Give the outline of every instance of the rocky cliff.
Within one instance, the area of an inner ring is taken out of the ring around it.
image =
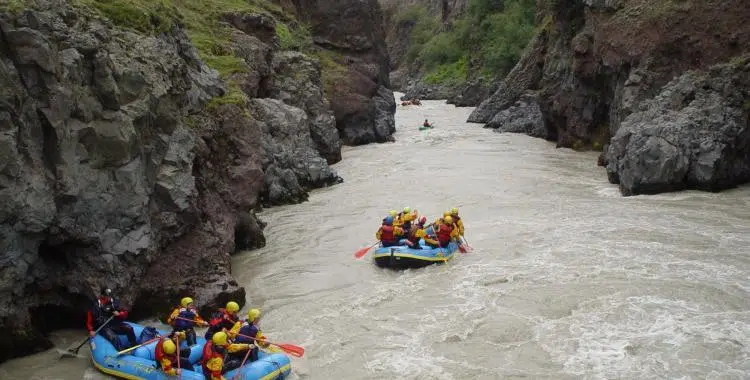
[[[445,99],[456,93],[455,86],[432,85],[425,83],[422,79],[422,75],[417,68],[409,67],[406,57],[417,36],[412,35],[414,29],[421,20],[406,14],[423,8],[428,15],[435,16],[436,23],[432,32],[436,32],[440,29],[450,28],[451,23],[464,13],[468,5],[469,0],[379,0],[384,12],[386,38],[391,64],[390,78],[394,89],[406,92],[404,98]]]
[[[497,90],[470,115],[469,122],[487,123],[488,127],[525,132],[557,141],[559,146],[605,150],[599,164],[606,165],[610,181],[618,183],[623,194],[651,193],[687,188],[718,190],[748,181],[748,104],[747,67],[740,56],[750,51],[750,9],[744,0],[675,1],[615,0],[539,0],[537,20],[541,30],[528,46],[522,59],[499,85]]]
[[[50,346],[44,334],[58,327],[82,327],[84,312],[98,287],[109,283],[132,310],[134,318],[166,312],[188,293],[207,311],[232,299],[244,304],[246,292],[230,276],[230,253],[264,245],[263,223],[254,216],[258,206],[304,201],[309,189],[341,181],[328,164],[340,160],[339,125],[345,138],[358,143],[387,139],[393,128],[393,100],[387,101],[386,79],[349,103],[348,113],[331,107],[323,95],[320,60],[280,48],[277,21],[295,22],[277,7],[260,8],[242,3],[231,9],[203,9],[204,2],[186,2],[179,9],[162,2],[70,2],[62,0],[16,1],[0,6],[0,309],[0,328],[7,332],[0,339],[0,361]],[[350,46],[370,51],[381,42],[366,23],[360,23],[361,33],[351,28]],[[374,12],[370,4],[348,3],[349,11],[363,8],[362,15]],[[368,79],[383,78],[381,68],[360,64],[374,71]],[[326,14],[319,8],[314,9],[321,18]]]
[[[279,0],[278,2],[302,21],[310,25],[314,45],[327,51],[326,56],[334,66],[341,67],[332,78],[328,92],[340,136],[344,144],[357,145],[374,141],[381,142],[391,141],[395,128],[394,114],[396,106],[389,82],[390,63],[384,35],[382,12],[377,0],[340,1],[330,0]]]

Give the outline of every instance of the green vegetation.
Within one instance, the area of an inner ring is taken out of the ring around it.
[[[183,26],[205,63],[215,69],[225,78],[234,73],[245,71],[245,65],[241,58],[235,57],[232,51],[230,41],[230,28],[220,21],[221,14],[236,12],[245,12],[262,13],[275,18],[283,17],[288,18],[279,6],[263,0],[75,0],[77,5],[91,10],[108,19],[118,26],[147,34],[157,34],[168,30],[175,24]]]
[[[22,10],[27,0],[5,0],[0,3],[0,11],[9,12],[16,12]]]
[[[348,71],[347,67],[341,63],[343,57],[338,53],[326,50],[318,50],[312,54],[319,60],[321,69],[321,80],[326,98],[330,100],[338,83],[342,83],[346,78]]]
[[[277,23],[275,28],[276,34],[279,38],[281,50],[294,50],[308,52],[312,47],[313,43],[309,25],[301,24],[292,29],[284,23]]]
[[[469,75],[480,75],[488,77],[501,77],[507,74],[520,58],[526,45],[535,33],[534,20],[536,8],[536,0],[470,0],[466,14],[456,21],[449,30],[439,31],[440,23],[436,16],[430,15],[425,8],[417,6],[410,7],[396,17],[397,22],[414,24],[410,34],[410,48],[405,57],[405,62],[413,68],[418,68],[426,74],[425,81],[429,83],[454,84],[467,80]],[[476,67],[470,67],[469,61],[476,63]]]

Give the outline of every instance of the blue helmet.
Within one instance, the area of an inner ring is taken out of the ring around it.
[[[385,224],[388,225],[392,225],[393,221],[393,218],[391,216],[387,216],[385,219]]]

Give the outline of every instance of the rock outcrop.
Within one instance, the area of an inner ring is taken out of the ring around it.
[[[664,97],[675,99],[673,95],[665,95],[677,88],[687,88],[690,81],[703,82],[703,74],[730,85],[737,85],[736,74],[724,69],[705,74],[709,67],[732,59],[750,50],[750,9],[743,0],[710,0],[697,2],[626,0],[601,1],[585,0],[538,1],[540,31],[527,48],[521,60],[498,86],[497,90],[470,115],[468,122],[488,123],[500,113],[513,106],[522,95],[532,91],[537,93],[547,132],[547,138],[557,141],[558,145],[580,149],[603,149],[612,136],[619,136],[602,162],[609,161],[610,180],[620,182],[623,195],[686,188],[716,189],[744,181],[743,169],[732,163],[734,154],[742,155],[742,148],[730,148],[720,154],[726,168],[716,168],[712,175],[694,172],[695,168],[681,167],[701,161],[696,157],[717,154],[720,145],[733,146],[729,142],[742,133],[698,117],[696,111],[741,122],[727,110],[720,112],[711,108],[720,104],[736,107],[734,102],[724,99],[726,92],[697,91],[694,96],[706,96],[714,100],[686,99],[683,106],[665,105]],[[670,122],[657,132],[660,139],[653,138],[655,129],[646,127],[645,115],[655,116],[657,109],[669,110]],[[718,138],[715,147],[703,147],[689,154],[684,147],[702,146],[702,134],[686,130],[699,129]],[[702,74],[692,74],[664,88],[671,80],[690,70],[701,70]],[[666,163],[667,141],[674,145],[672,153],[676,163]],[[635,112],[642,112],[625,123],[626,117]],[[679,179],[681,170],[691,174]],[[627,126],[628,132],[619,132],[621,126]],[[743,92],[741,88],[726,91]],[[715,75],[727,75],[722,80]]]
[[[386,140],[393,131],[394,101],[387,87],[387,66],[375,65],[385,48],[375,38],[375,25],[358,35],[353,29],[345,36],[353,52],[352,75],[358,74],[367,85],[345,112],[330,108],[322,93],[319,62],[294,52],[280,52],[273,19],[261,14],[234,12],[221,17],[231,27],[231,51],[245,63],[224,78],[202,61],[185,32],[176,25],[150,35],[116,25],[65,0],[35,0],[24,10],[0,13],[0,307],[0,328],[8,333],[0,337],[0,361],[47,347],[45,335],[51,328],[83,326],[83,314],[101,284],[112,285],[135,319],[165,312],[188,293],[205,312],[230,300],[245,303],[245,291],[230,275],[230,253],[264,245],[263,224],[253,213],[259,206],[305,201],[309,189],[342,181],[328,165],[341,159],[339,130],[357,143]],[[348,5],[348,13],[377,17],[370,3],[361,7]]]
[[[636,111],[625,118],[605,153],[606,169],[612,183],[619,183],[621,192],[626,195],[645,194],[693,188],[710,191],[722,190],[750,180],[750,56],[743,59],[737,59],[732,63],[714,67],[705,72],[697,71],[688,72],[667,84],[656,97],[645,101],[638,106]]]
[[[355,7],[349,2],[329,0],[296,0],[280,2],[301,20],[310,24],[315,45],[332,53],[330,58],[346,69],[338,73],[328,94],[340,136],[344,144],[357,145],[372,142],[384,142],[392,140],[392,135],[395,131],[395,103],[389,82],[390,65],[385,40],[381,10],[377,0],[358,0]]]

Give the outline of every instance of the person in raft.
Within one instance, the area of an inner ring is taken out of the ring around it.
[[[243,358],[235,358],[229,355],[234,353],[243,352],[254,349],[254,345],[250,344],[238,344],[229,342],[227,333],[223,331],[217,331],[212,337],[204,346],[201,361],[202,369],[206,380],[226,380],[223,375],[225,373],[241,366]],[[225,356],[227,359],[225,363]]]
[[[393,219],[392,220],[396,221],[396,220],[398,216],[398,212],[396,210],[392,210],[389,212],[389,216]],[[383,217],[382,223],[386,223],[385,222],[388,216],[387,215],[384,219]]]
[[[196,333],[193,327],[197,324],[201,326],[208,326],[208,323],[201,318],[193,304],[193,299],[189,297],[182,298],[180,307],[176,307],[172,312],[166,323],[173,327],[172,335],[176,332],[185,332],[187,344],[191,346],[196,344]]]
[[[433,237],[427,234],[427,231],[425,225],[428,219],[424,216],[421,216],[416,224],[412,225],[407,235],[407,239],[402,239],[400,243],[408,245],[413,249],[422,249],[419,243],[420,239],[424,239],[426,244],[436,247],[439,245],[438,241],[433,239]]]
[[[464,236],[464,226],[462,221],[459,215],[459,211],[457,207],[453,207],[450,212],[451,215],[454,223],[458,229],[458,233],[460,236]]]
[[[237,322],[228,335],[233,339],[233,342],[237,343],[254,344],[249,357],[250,362],[258,360],[258,346],[263,347],[268,347],[269,345],[266,341],[266,339],[259,328],[260,317],[261,313],[259,309],[250,309],[248,312],[247,319],[241,322]],[[245,352],[242,353],[230,354],[230,356],[234,356],[243,359]]]
[[[393,226],[393,218],[389,216],[385,218],[383,223],[376,233],[375,235],[377,239],[381,241],[383,247],[395,246],[399,245],[399,241],[398,236],[403,236],[404,232],[402,228],[397,226]]]
[[[100,334],[108,340],[119,351],[135,346],[137,343],[135,335],[132,327],[124,322],[128,315],[128,311],[120,306],[119,302],[113,295],[112,289],[104,285],[101,289],[100,294],[93,306],[87,313],[87,319],[86,324],[90,336],[94,337],[97,329],[106,323],[106,325],[100,330]],[[126,335],[130,345],[125,347],[120,342],[118,335]],[[111,317],[115,318],[109,319]]]
[[[189,360],[190,351],[188,348],[181,350],[178,357],[177,350],[178,344],[186,338],[185,331],[174,332],[170,337],[161,337],[157,343],[155,350],[155,358],[158,366],[167,376],[179,376],[181,370],[193,371],[193,367]]]
[[[437,228],[437,237],[440,247],[443,248],[447,247],[452,239],[459,239],[458,230],[453,222],[453,218],[449,215],[442,218],[442,222]]]
[[[206,340],[210,340],[215,333],[221,331],[229,331],[239,319],[237,313],[240,309],[238,304],[233,301],[229,301],[223,309],[219,308],[218,312],[214,313],[209,323],[209,327],[204,336]]]
[[[412,211],[409,207],[404,207],[401,213],[397,214],[398,218],[397,217],[398,223],[394,219],[394,224],[399,225],[405,232],[410,230],[412,221],[414,221],[417,217],[417,210]]]
[[[431,128],[432,126],[433,125],[428,122],[428,118],[427,120],[426,118],[423,124],[423,128]]]

